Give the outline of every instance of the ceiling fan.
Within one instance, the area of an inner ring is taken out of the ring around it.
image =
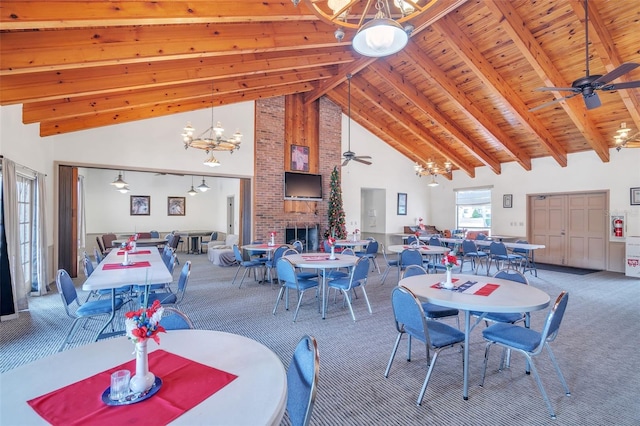
[[[372,158],[369,156],[356,156],[355,152],[351,151],[350,144],[350,138],[351,134],[350,130],[351,120],[351,81],[352,75],[347,73],[348,85],[348,150],[343,153],[344,160],[342,164],[343,167],[347,165],[351,160],[359,162],[368,165],[373,164],[369,161],[365,161]]]
[[[582,94],[587,109],[593,109],[602,105],[596,90],[610,91],[640,87],[640,81],[623,82],[615,84],[609,83],[640,66],[640,64],[630,62],[624,63],[605,75],[589,75],[589,49],[588,26],[588,0],[584,0],[585,14],[585,40],[586,62],[586,76],[578,79],[573,82],[571,87],[566,88],[556,87],[543,87],[535,89],[538,91],[568,91],[573,93],[530,109],[529,111],[534,111],[573,97]]]

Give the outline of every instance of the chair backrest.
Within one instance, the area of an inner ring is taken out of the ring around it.
[[[280,246],[274,250],[271,260],[272,260],[272,265],[274,265],[275,266],[277,262],[288,249],[289,251],[289,247],[285,245]]]
[[[353,287],[359,284],[361,285],[365,284],[368,276],[370,262],[368,257],[361,257],[352,268],[351,272],[350,283],[349,287]]]
[[[279,280],[284,282],[291,283],[295,283],[297,286],[297,277],[295,271],[295,267],[288,259],[281,257],[276,264],[276,273]]]
[[[328,253],[331,251],[331,247],[328,241],[326,240],[324,240],[323,243],[324,250],[327,254]]]
[[[476,244],[471,240],[467,239],[464,239],[462,243],[462,248],[463,252],[465,255],[471,253],[477,253],[478,251]]]
[[[429,245],[432,246],[441,246],[441,242],[439,238],[440,237],[432,236],[429,240]]]
[[[519,248],[514,248],[513,247],[512,252],[528,256],[528,255],[530,251],[529,249]],[[517,240],[516,243],[523,244],[528,244],[528,241],[526,240]]]
[[[299,252],[294,248],[289,248],[283,252],[282,256],[292,255],[294,254],[298,254],[301,252]]]
[[[79,305],[77,297],[77,293],[74,284],[66,270],[61,269],[57,271],[56,279],[56,283],[64,305],[66,311],[69,316],[73,316],[70,312],[68,306],[75,301]]]
[[[175,254],[172,253],[169,259],[167,264],[167,268],[172,275],[173,273],[176,262],[176,258]]]
[[[163,307],[163,315],[160,321],[160,325],[161,325],[167,330],[172,330],[193,329],[195,328],[193,323],[188,316],[179,310],[175,308],[171,307]]]
[[[178,249],[177,248],[180,242],[180,235],[178,234],[172,234],[171,238],[169,240],[169,246],[174,249]]]
[[[149,233],[151,238],[159,238],[160,236],[159,232],[155,230],[151,230],[153,231],[149,231],[151,232]]]
[[[569,293],[566,291],[562,291],[556,300],[546,319],[545,326],[541,334],[541,340],[540,345],[536,350],[536,352],[541,351],[545,341],[550,342],[556,338],[565,312],[569,297]]]
[[[347,247],[343,249],[341,253],[344,255],[355,255],[353,248],[349,247]]]
[[[410,331],[412,335],[425,336],[425,339],[428,339],[426,318],[422,306],[422,304],[410,290],[399,285],[392,290],[392,306],[397,330],[400,332]]]
[[[235,244],[232,246],[235,258],[236,261],[240,263],[244,261],[242,254],[237,244]]]
[[[505,279],[523,284],[528,285],[529,283],[525,275],[519,271],[512,268],[507,268],[497,271],[494,275],[495,278]]]
[[[297,240],[292,243],[293,247],[296,251],[297,249],[298,253],[301,253],[303,250],[303,245],[301,241],[299,240]]]
[[[478,233],[476,237],[476,240],[485,240],[487,239],[487,235],[483,233]]]
[[[505,245],[502,242],[492,241],[489,247],[490,254],[493,255],[506,256],[507,254],[507,250]]]
[[[105,248],[109,248],[113,246],[113,241],[117,239],[116,235],[112,233],[107,233],[109,234],[103,234],[102,237],[102,241]]]
[[[404,267],[411,265],[418,265],[422,266],[423,262],[422,254],[418,250],[412,249],[406,249],[401,252],[400,257],[400,265]]]
[[[427,271],[423,266],[419,265],[408,265],[405,269],[402,275],[402,278],[405,278],[418,275],[426,275]]]
[[[379,244],[377,241],[373,240],[366,246],[366,254],[377,254],[379,248]]]
[[[136,234],[138,234],[138,238],[143,238],[145,239],[152,238],[151,233],[149,232],[140,232]]]
[[[96,240],[98,247],[99,251],[103,253],[105,252],[105,248],[102,240],[100,236],[96,236]]]
[[[287,411],[291,425],[296,426],[305,426],[309,424],[316,396],[319,373],[319,353],[316,338],[306,335],[298,343],[288,367],[287,374]]]
[[[413,245],[421,243],[418,237],[414,235],[411,235],[407,237],[407,244],[409,245]]]
[[[178,303],[181,302],[184,297],[186,290],[190,274],[191,266],[191,260],[185,262],[183,266],[179,277],[177,289],[178,294],[177,301]]]
[[[94,247],[94,255],[98,264],[102,262],[103,258],[100,251],[99,252],[98,248]]]
[[[94,269],[93,265],[91,261],[85,253],[85,254],[82,260],[84,269],[85,276],[88,277],[93,273]]]

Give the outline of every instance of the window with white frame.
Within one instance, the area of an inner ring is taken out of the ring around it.
[[[22,260],[23,275],[27,285],[33,282],[33,257],[35,253],[34,248],[34,197],[35,179],[18,174],[17,179],[18,210],[19,216],[20,247]]]
[[[476,230],[490,230],[491,226],[491,188],[479,188],[477,189],[464,189],[456,190],[456,227],[459,229]]]

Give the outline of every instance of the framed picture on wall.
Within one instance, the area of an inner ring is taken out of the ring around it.
[[[633,187],[635,188],[630,188],[630,204],[633,205],[640,205],[640,187]]]
[[[405,193],[398,193],[397,206],[397,215],[407,215],[407,194]]]
[[[309,172],[309,147],[305,146],[293,145],[291,147],[291,171],[300,171]]]
[[[511,194],[504,194],[503,197],[503,208],[512,208],[513,206],[513,195]]]
[[[130,198],[130,215],[150,215],[150,196],[132,195]]]
[[[186,197],[168,197],[168,216],[184,216],[186,212]]]

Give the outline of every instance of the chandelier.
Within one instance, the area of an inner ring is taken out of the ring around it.
[[[449,160],[445,161],[443,168],[437,165],[437,164],[429,159],[425,167],[418,163],[413,166],[417,176],[431,175],[431,180],[426,186],[434,187],[439,185],[436,179],[437,174],[450,173],[452,170],[452,164]]]
[[[214,125],[214,113],[213,100],[212,98],[211,117],[211,126],[198,136],[194,138],[195,130],[189,121],[184,128],[182,135],[185,149],[194,148],[203,150],[209,155],[203,164],[211,167],[215,167],[221,164],[213,155],[213,151],[228,151],[231,153],[240,148],[242,134],[238,131],[228,138],[224,136],[224,129],[219,121]]]
[[[405,47],[414,28],[408,21],[423,13],[438,1],[436,0],[304,0],[305,4],[314,14],[327,23],[339,26],[334,35],[338,41],[342,41],[345,35],[344,29],[358,30],[352,41],[352,45],[357,52],[364,56],[371,57],[382,57],[396,53]],[[298,4],[301,0],[292,0],[294,4]],[[391,1],[393,8],[389,5]]]
[[[616,146],[616,150],[619,151],[623,148],[633,148],[640,147],[640,132],[631,135],[631,128],[626,127],[626,123],[622,122],[619,129],[616,131],[616,135],[614,135],[614,139]]]

